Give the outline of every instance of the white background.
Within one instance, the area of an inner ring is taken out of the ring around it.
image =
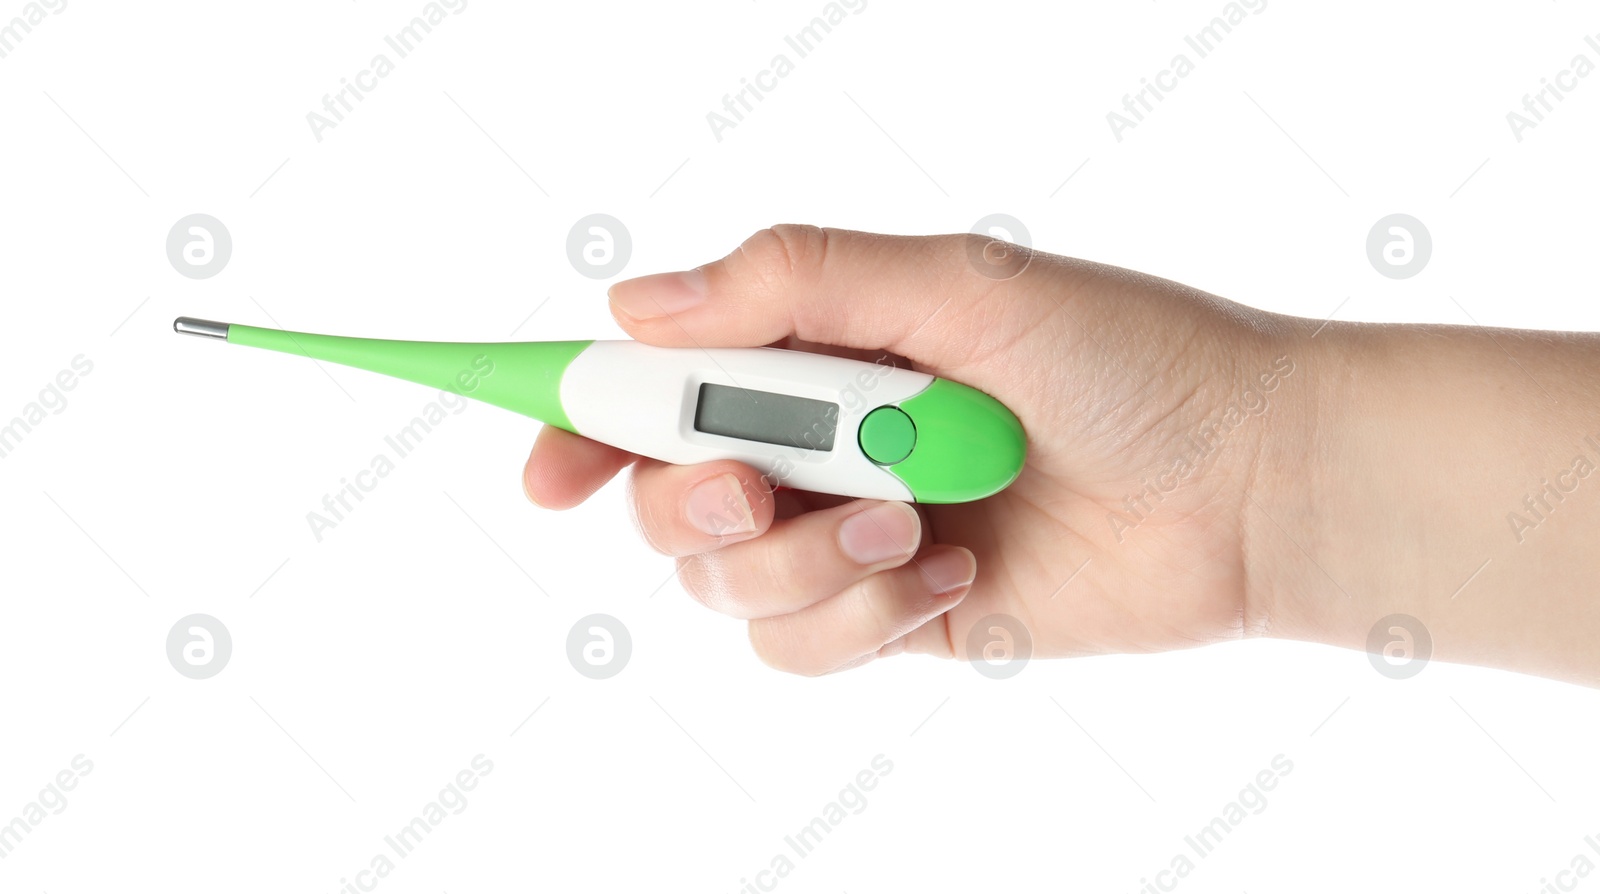
[[[0,891],[338,891],[478,753],[495,769],[376,891],[740,890],[879,753],[894,769],[776,890],[1138,890],[1279,753],[1294,769],[1178,890],[1538,890],[1600,834],[1594,691],[1503,673],[1433,664],[1408,681],[1386,679],[1357,651],[1256,641],[1175,654],[1030,663],[1018,677],[994,682],[962,664],[906,657],[820,681],[769,672],[750,654],[741,625],[694,605],[632,532],[619,483],[566,515],[529,506],[517,481],[536,423],[480,404],[449,418],[319,544],[305,518],[434,396],[380,376],[173,336],[174,315],[373,336],[476,340],[616,337],[601,282],[581,276],[566,259],[566,231],[585,214],[608,212],[627,224],[635,249],[623,276],[688,267],[720,256],[758,227],[792,220],[897,233],[961,232],[996,211],[1024,221],[1037,247],[1161,274],[1255,306],[1308,316],[1595,330],[1596,76],[1517,142],[1505,114],[1565,67],[1600,25],[1590,3],[1272,3],[1246,20],[1120,143],[1104,117],[1225,6],[1207,2],[980,4],[874,1],[847,19],[720,142],[705,118],[823,8],[823,2],[517,4],[476,0],[444,22],[319,143],[305,118],[423,8],[423,2],[115,3],[72,0],[0,59],[0,422],[18,412],[81,353],[94,369],[0,464],[4,556],[0,628],[0,824],[17,815],[79,753],[95,768],[0,864]],[[1435,252],[1421,276],[1390,281],[1367,262],[1366,231],[1390,212],[1413,214],[1431,229]],[[179,277],[163,251],[169,227],[194,211],[215,215],[232,231],[232,261],[210,280]],[[179,676],[164,653],[168,628],[193,611],[215,615],[232,631],[232,660],[211,680]],[[615,615],[632,631],[632,661],[608,681],[580,677],[565,654],[571,625],[595,611]],[[0,0],[0,22],[25,7]]]

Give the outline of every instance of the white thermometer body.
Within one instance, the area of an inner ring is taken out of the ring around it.
[[[570,363],[561,381],[561,402],[578,434],[677,465],[732,458],[753,466],[772,483],[812,491],[875,499],[914,501],[910,487],[858,448],[862,419],[881,406],[891,407],[924,391],[935,377],[911,370],[817,354],[762,348],[693,350],[661,348],[630,341],[597,341]]]

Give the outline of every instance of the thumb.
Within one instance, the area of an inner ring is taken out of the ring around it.
[[[1038,306],[1026,289],[1004,289],[1006,281],[1028,265],[1027,251],[977,235],[902,237],[796,225],[779,225],[756,233],[727,257],[689,271],[651,275],[616,283],[610,291],[611,310],[619,323],[635,340],[670,347],[744,347],[768,344],[792,335],[802,341],[862,349],[886,349],[935,370],[954,370],[984,353],[984,348],[1038,322]]]

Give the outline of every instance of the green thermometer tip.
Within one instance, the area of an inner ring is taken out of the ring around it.
[[[540,342],[469,343],[391,340],[303,333],[180,317],[174,321],[175,332],[313,358],[372,371],[448,391],[508,409],[569,431],[575,431],[559,400],[559,383],[566,366],[593,340]]]

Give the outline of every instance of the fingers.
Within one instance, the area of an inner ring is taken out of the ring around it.
[[[635,467],[631,483],[632,502],[637,524],[647,542],[660,553],[678,557],[694,555],[756,537],[772,525],[775,501],[765,480],[751,467],[729,460],[686,466],[672,465],[642,458]]]
[[[817,675],[853,667],[873,660],[886,645],[902,648],[901,638],[920,630],[961,601],[969,591],[977,569],[973,554],[962,547],[938,546],[924,552],[915,562],[867,576],[839,593],[798,612],[751,621],[748,632],[754,649],[764,662],[777,669],[800,674]]]
[[[636,458],[633,454],[548,425],[541,428],[523,471],[523,486],[526,497],[540,506],[552,509],[568,509],[582,503]]]
[[[768,344],[791,334],[807,341],[867,349],[888,349],[934,368],[952,368],[968,360],[985,333],[1006,318],[1020,326],[1027,315],[1015,302],[984,301],[999,280],[982,273],[984,236],[898,237],[794,225],[782,225],[758,232],[727,257],[687,272],[658,274],[618,283],[611,288],[611,308],[619,323],[636,339],[667,346],[744,346]]]
[[[905,564],[917,550],[921,537],[921,519],[909,504],[863,500],[774,523],[766,535],[709,552],[681,565],[679,577],[685,589],[708,607],[734,617],[749,619],[775,616],[806,608],[843,590],[873,573]]]
[[[855,666],[881,655],[906,649],[949,654],[947,634],[923,627],[960,601],[970,589],[977,568],[972,552],[956,546],[933,546],[918,552],[923,533],[921,516],[907,503],[860,500],[774,520],[778,500],[753,469],[730,460],[682,467],[641,458],[635,466],[631,490],[635,516],[645,538],[656,550],[679,558],[679,577],[686,590],[699,601],[725,614],[750,620],[750,639],[759,656],[774,668],[804,674],[820,674]]]

